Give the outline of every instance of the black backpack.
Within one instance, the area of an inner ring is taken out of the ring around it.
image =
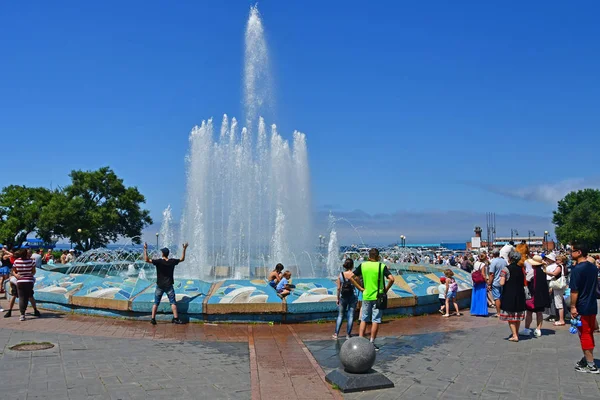
[[[353,296],[355,292],[354,291],[354,286],[351,281],[346,279],[343,273],[341,273],[342,284],[341,287],[340,293],[341,297],[345,297],[345,298]]]

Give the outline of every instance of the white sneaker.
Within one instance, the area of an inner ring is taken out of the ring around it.
[[[523,329],[518,332],[519,335],[526,336],[530,336],[531,334],[531,330],[526,328]]]
[[[537,329],[536,329],[533,334],[536,337],[541,337],[542,335],[541,330]]]
[[[0,312],[4,312],[4,310],[1,306],[0,308]]]

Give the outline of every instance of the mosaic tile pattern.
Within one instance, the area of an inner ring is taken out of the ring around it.
[[[295,321],[336,318],[337,312],[337,296],[336,279],[320,278],[296,278],[291,281],[296,287],[288,297],[283,300],[277,296],[276,291],[263,279],[247,279],[210,282],[194,279],[175,279],[175,287],[178,311],[194,320],[278,321]],[[150,313],[154,301],[155,285],[154,281],[130,277],[112,277],[102,278],[94,275],[72,274],[40,270],[36,277],[35,298],[48,308],[59,309],[70,308],[77,312],[93,315],[109,315],[142,316]],[[394,265],[391,270],[395,277],[395,282],[388,294],[390,313],[415,314],[431,311],[437,303],[439,279],[443,274],[444,269],[431,266]],[[453,268],[459,287],[459,299],[470,298],[471,282],[470,275],[462,270]],[[167,296],[163,295],[158,313],[171,313]]]

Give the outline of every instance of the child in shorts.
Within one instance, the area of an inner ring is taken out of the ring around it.
[[[438,291],[439,295],[438,296],[440,304],[440,308],[439,311],[441,314],[445,314],[446,304],[446,278],[441,276],[440,280],[440,284],[438,287]]]
[[[442,317],[449,317],[450,305],[451,299],[456,310],[455,315],[460,316],[459,309],[457,301],[457,296],[458,286],[454,277],[454,273],[451,269],[447,269],[443,272],[446,277],[446,285],[445,283],[446,291],[446,299],[445,304],[446,308],[446,312]]]

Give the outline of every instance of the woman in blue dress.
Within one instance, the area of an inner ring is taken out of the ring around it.
[[[473,283],[472,295],[470,311],[471,315],[478,316],[488,316],[487,289],[487,285],[485,281],[481,283]],[[480,253],[477,261],[475,262],[472,274],[478,271],[483,275],[483,278],[487,280],[487,257],[485,253]]]

